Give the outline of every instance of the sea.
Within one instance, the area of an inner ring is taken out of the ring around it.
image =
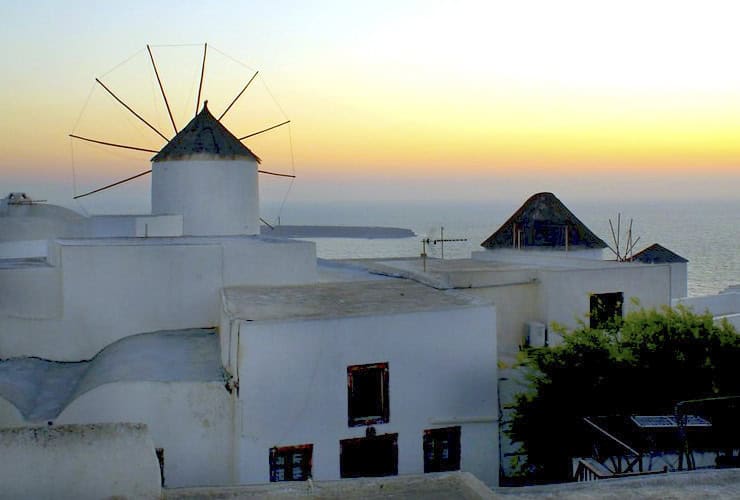
[[[492,201],[478,202],[387,201],[383,202],[355,201],[340,201],[265,203],[262,207],[263,216],[272,224],[400,227],[412,230],[416,236],[405,238],[307,238],[316,243],[318,257],[327,259],[419,256],[422,250],[422,240],[428,238],[462,239],[466,241],[447,242],[444,246],[444,258],[466,258],[474,251],[481,249],[480,244],[503,224],[522,204],[524,200],[517,202]],[[624,248],[630,223],[635,253],[656,242],[689,260],[688,271],[688,294],[692,296],[715,294],[734,284],[740,284],[740,200],[725,201],[632,201],[623,203],[588,201],[566,203],[569,209],[595,233],[610,245],[614,247],[610,219],[616,233],[619,220],[620,246]],[[427,254],[433,257],[442,257],[441,244],[427,246]]]

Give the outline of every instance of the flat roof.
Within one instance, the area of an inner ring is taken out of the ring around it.
[[[645,265],[639,262],[619,262],[612,260],[605,260],[570,257],[532,255],[530,259],[517,260],[472,258],[460,259],[449,259],[427,258],[426,271],[424,271],[424,263],[421,258],[372,259],[365,262],[368,268],[373,271],[373,265],[393,267],[401,269],[425,272],[429,274],[440,273],[469,272],[502,272],[538,269],[539,270],[555,270],[598,269],[622,268],[626,266]]]
[[[226,310],[232,318],[256,321],[308,319],[385,314],[395,314],[481,306],[486,304],[478,299],[455,292],[438,290],[406,279],[383,279],[385,280],[351,281],[290,286],[245,286],[225,288],[222,293]]]
[[[524,285],[536,283],[540,271],[565,272],[579,270],[618,270],[636,266],[649,266],[649,264],[554,256],[532,256],[532,259],[491,259],[487,258],[449,259],[427,258],[425,263],[420,257],[408,258],[387,258],[334,261],[338,265],[350,266],[359,269],[365,269],[368,273],[397,278],[404,278],[418,282],[440,290],[493,287],[507,285]]]
[[[534,264],[514,263],[501,261],[472,259],[468,258],[464,259],[449,259],[427,258],[425,264],[421,258],[414,258],[410,259],[373,259],[374,263],[381,265],[389,266],[418,271],[423,271],[426,265],[426,273],[451,272],[469,272],[510,271],[531,269],[542,267]]]
[[[269,244],[313,245],[313,242],[284,238],[254,235],[214,235],[212,236],[173,236],[139,237],[128,236],[124,237],[103,237],[81,238],[59,238],[54,241],[61,246],[155,246],[160,245],[212,245],[230,241],[241,242],[248,242]]]

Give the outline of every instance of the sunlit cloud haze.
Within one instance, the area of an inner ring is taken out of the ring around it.
[[[546,189],[573,199],[740,199],[740,66],[734,63],[740,35],[735,25],[740,9],[735,2],[594,2],[590,1],[530,2],[334,2],[130,2],[124,3],[68,2],[5,2],[0,9],[4,53],[0,84],[0,178],[6,191],[23,189],[33,195],[71,205],[72,195],[148,169],[151,155],[71,142],[68,133],[159,150],[164,141],[123,109],[93,81],[97,76],[168,137],[174,134],[145,47],[151,43],[179,127],[194,115],[203,41],[209,44],[203,95],[217,117],[257,69],[260,75],[223,121],[236,135],[245,135],[289,118],[292,124],[246,141],[271,170],[297,173],[289,195],[294,200],[459,200],[520,199]],[[126,200],[135,205],[147,203],[149,179],[143,178],[82,206],[93,210]],[[289,181],[262,176],[264,199],[281,200]]]

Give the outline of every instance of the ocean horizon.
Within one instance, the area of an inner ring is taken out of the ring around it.
[[[280,203],[265,202],[262,207],[263,218],[271,224],[398,227],[412,230],[416,237],[383,239],[345,238],[305,238],[316,242],[318,256],[326,259],[388,257],[416,257],[421,253],[421,240],[427,237],[438,238],[443,227],[445,238],[466,239],[467,241],[446,243],[444,250],[444,258],[464,258],[480,248],[480,243],[501,226],[522,204],[507,202],[386,201],[382,202],[356,201],[287,202],[280,210]],[[654,243],[658,243],[688,259],[688,296],[715,294],[740,281],[740,201],[633,201],[621,203],[588,201],[572,202],[564,200],[573,213],[603,240],[613,246],[609,220],[616,226],[618,214],[621,214],[621,237],[623,242],[631,219],[633,240],[639,238],[634,248],[634,253]],[[441,247],[433,245],[426,250],[430,256],[441,257]]]

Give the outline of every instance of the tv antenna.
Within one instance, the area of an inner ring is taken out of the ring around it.
[[[426,271],[427,247],[430,245],[435,245],[440,244],[440,255],[442,260],[444,260],[444,246],[445,242],[465,242],[469,240],[466,238],[444,238],[444,227],[440,227],[440,237],[433,239],[429,237],[422,239],[422,251],[420,257],[422,258],[423,266],[423,270]]]

